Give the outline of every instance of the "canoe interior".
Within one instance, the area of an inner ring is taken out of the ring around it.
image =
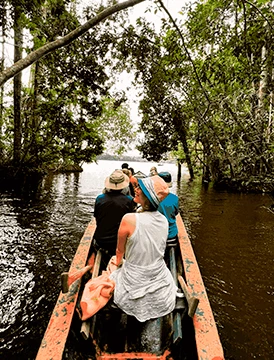
[[[81,279],[76,280],[69,288],[67,294],[61,291],[58,298],[37,354],[36,360],[52,359],[56,360],[69,359],[77,360],[88,359],[106,360],[123,359],[147,359],[154,360],[167,359],[194,360],[198,359],[209,360],[224,360],[224,354],[217,327],[195,255],[181,216],[178,214],[176,219],[179,233],[179,248],[174,252],[169,252],[169,258],[166,259],[174,278],[177,278],[177,273],[183,276],[188,286],[189,296],[197,298],[199,303],[192,320],[183,307],[167,317],[140,324],[136,320],[121,313],[117,314],[117,309],[113,308],[110,303],[93,318],[91,328],[92,336],[85,341],[80,333],[81,322],[75,309],[79,308],[82,288],[89,277],[85,276]],[[96,227],[96,222],[94,217],[83,234],[69,270],[71,275],[85,267],[91,251],[93,235]],[[102,269],[106,268],[106,263],[102,261]],[[148,349],[154,352],[149,354]]]
[[[141,323],[135,317],[126,315],[120,309],[116,307],[112,300],[90,320],[90,338],[85,341],[80,332],[82,323],[79,316],[79,311],[75,312],[70,333],[68,337],[63,357],[63,359],[113,359],[127,358],[130,359],[145,359],[144,353],[148,356],[153,355],[155,359],[194,360],[198,359],[197,354],[193,324],[192,320],[187,314],[187,303],[184,298],[178,300],[176,308],[179,308],[172,313],[166,316]],[[182,337],[178,339],[176,335],[175,317],[181,321]],[[177,257],[179,268],[182,269],[180,258]],[[80,309],[79,302],[81,298],[81,292],[76,307]],[[113,357],[103,357],[108,356],[112,353]]]

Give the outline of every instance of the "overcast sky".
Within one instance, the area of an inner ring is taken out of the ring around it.
[[[179,12],[184,4],[185,4],[185,0],[163,0],[163,2],[165,6],[171,14],[175,18],[179,16]],[[149,4],[151,0],[147,0],[131,8],[130,11],[131,12],[133,17],[137,16],[136,17],[144,15],[145,17],[145,10]],[[159,17],[163,15],[161,14],[153,14],[151,13],[147,16],[149,16],[149,18],[157,21],[157,17]]]

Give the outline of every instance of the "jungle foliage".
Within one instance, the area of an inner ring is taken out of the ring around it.
[[[168,12],[169,20],[163,19],[160,32],[156,32],[149,22],[139,18],[138,26],[129,28],[119,46],[124,50],[123,55],[136,69],[136,82],[143,86],[140,108],[142,115],[141,127],[145,135],[139,149],[147,159],[157,161],[168,152],[175,151],[178,159],[187,163],[191,177],[201,169],[205,181],[213,180],[215,184],[224,184],[233,188],[269,191],[274,191],[273,179],[274,151],[273,116],[273,5],[271,1],[249,2],[223,1],[209,0],[188,5],[182,9],[182,15],[187,14],[184,21],[176,24]]]
[[[157,30],[147,16],[142,16],[134,23],[129,24],[126,10],[113,15],[66,46],[48,54],[33,65],[31,86],[23,88],[17,96],[17,106],[4,107],[3,96],[1,103],[1,121],[2,135],[0,143],[1,161],[8,162],[15,157],[20,164],[31,164],[37,167],[63,162],[79,164],[83,161],[92,161],[103,151],[111,134],[120,140],[116,148],[118,153],[122,153],[134,138],[124,93],[110,93],[117,72],[125,70],[134,74],[134,83],[139,90],[140,100],[139,109],[141,118],[140,127],[144,135],[139,141],[138,148],[145,159],[158,161],[173,153],[179,163],[186,162],[192,179],[197,173],[202,173],[205,180],[239,189],[273,191],[274,164],[273,103],[273,1],[263,0],[257,2],[228,0],[193,1],[183,6],[176,22],[161,0],[148,3],[151,16],[155,13],[162,19]],[[79,25],[83,18],[88,19],[102,10],[94,7],[83,10],[80,17],[75,7],[76,3],[68,0],[44,1],[17,1],[5,1],[1,9],[1,24],[3,35],[11,30],[16,6],[20,6],[24,16],[19,20],[18,37],[20,43],[20,29],[28,29],[34,43],[25,51],[30,52],[67,34]],[[16,144],[15,120],[21,130]],[[16,120],[15,113],[21,105],[21,119]],[[16,157],[16,150],[21,155]]]
[[[111,20],[89,31],[69,44],[39,59],[31,66],[28,85],[22,84],[21,73],[14,77],[14,86],[13,105],[4,106],[4,92],[2,92],[0,152],[2,165],[12,165],[43,170],[94,161],[105,149],[105,144],[112,138],[113,151],[119,153],[129,146],[134,137],[127,104],[124,92],[111,90],[116,75],[109,53],[119,34],[119,26],[124,22],[122,15],[118,14]],[[25,38],[24,52],[30,53],[74,30],[81,23],[74,2],[59,0],[57,1],[23,2],[6,2],[2,12],[2,33],[6,34],[13,28],[18,28],[19,35],[14,38],[14,49],[22,49],[16,60],[22,59],[23,35],[31,40],[29,46]],[[90,6],[81,15],[84,19],[93,18],[100,9]],[[15,17],[16,10],[21,16]],[[114,127],[120,131],[113,131]],[[6,21],[10,21],[9,27]]]

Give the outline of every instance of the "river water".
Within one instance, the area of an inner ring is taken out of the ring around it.
[[[173,178],[172,191],[178,194],[180,201],[180,210],[192,243],[209,297],[223,346],[226,360],[274,359],[274,199],[271,195],[251,194],[236,194],[203,187],[199,181],[189,182],[187,171],[183,169],[181,183],[176,182],[177,168],[172,164],[159,164],[144,162],[131,162],[130,166],[147,174],[151,166],[156,165],[159,171],[169,171]],[[95,198],[102,191],[105,177],[115,169],[120,167],[121,162],[113,161],[98,161],[98,164],[86,164],[82,173],[76,174],[47,176],[37,191],[25,192],[23,196],[17,193],[0,192],[0,359],[19,360],[31,360],[35,358],[52,311],[60,291],[60,273],[68,270],[81,237],[93,213]]]

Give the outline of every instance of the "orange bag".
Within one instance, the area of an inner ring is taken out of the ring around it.
[[[109,278],[109,272],[103,271],[102,275],[94,279],[90,279],[85,286],[81,300],[80,304],[82,311],[82,321],[84,321],[95,314],[97,312],[103,307],[107,304],[113,293],[115,285],[115,282]]]

